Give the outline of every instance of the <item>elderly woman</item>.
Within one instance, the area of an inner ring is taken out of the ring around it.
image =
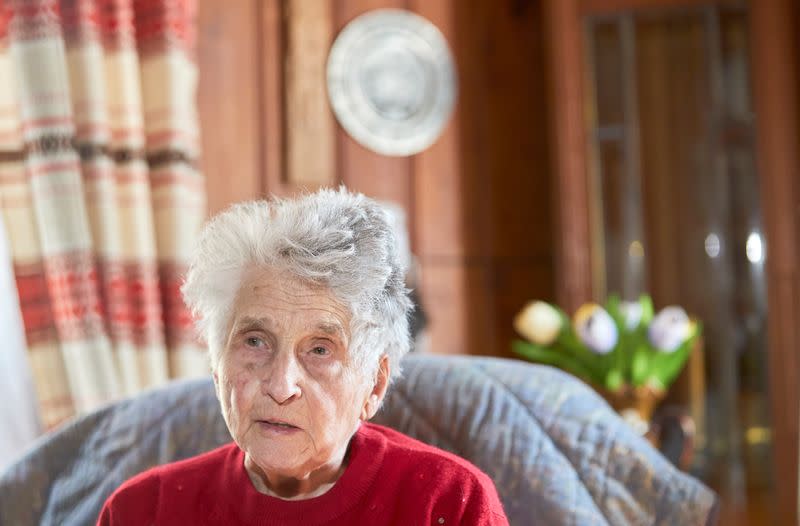
[[[383,209],[372,200],[343,191],[325,190],[296,199],[239,204],[219,215],[204,228],[182,292],[208,344],[217,396],[233,443],[197,457],[152,469],[124,483],[105,503],[98,524],[144,524],[421,525],[491,525],[508,523],[491,480],[468,461],[367,421],[376,414],[409,346],[408,319],[410,306],[395,243]]]

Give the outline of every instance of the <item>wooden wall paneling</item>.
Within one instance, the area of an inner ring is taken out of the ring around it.
[[[470,307],[476,304],[469,291],[482,284],[481,290],[485,290],[485,282],[478,271],[468,272],[463,245],[463,234],[460,223],[461,215],[459,164],[456,133],[452,132],[439,139],[435,147],[438,151],[419,153],[413,160],[415,191],[415,234],[421,284],[420,293],[422,301],[429,315],[430,348],[432,352],[449,354],[466,353],[478,353],[478,349],[485,348],[485,340],[476,341],[472,330],[482,331],[489,321],[485,318],[476,325],[471,323],[468,314]]]
[[[262,60],[259,61],[260,88],[259,107],[260,123],[259,142],[260,146],[261,192],[264,197],[271,195],[285,196],[293,191],[286,183],[284,153],[284,48],[283,44],[285,28],[284,23],[283,0],[262,0],[260,4],[261,10],[259,18],[259,38]]]
[[[262,194],[284,196],[319,187],[337,185],[340,180],[337,161],[337,130],[328,100],[326,88],[326,69],[327,57],[333,38],[334,13],[332,3],[310,0],[260,0],[258,41],[262,58],[259,64],[260,90],[260,143],[262,183]]]
[[[489,288],[490,280],[488,266],[473,262],[466,264],[426,264],[421,274],[421,287],[425,294],[423,299],[431,315],[431,324],[429,334],[428,351],[441,354],[457,354],[490,355],[494,354],[491,344],[492,320],[491,311],[493,307],[487,300],[491,292]]]
[[[520,358],[511,352],[510,343],[520,337],[513,329],[512,320],[524,304],[533,299],[543,299],[552,301],[555,278],[553,266],[539,262],[524,262],[517,260],[499,260],[492,266],[492,285],[494,320],[495,325],[493,354],[505,357]]]
[[[416,155],[412,160],[414,174],[413,185],[416,221],[414,228],[417,255],[425,262],[434,263],[454,263],[461,264],[465,257],[464,238],[470,235],[463,232],[461,224],[462,204],[461,200],[462,182],[460,177],[461,163],[459,156],[459,139],[455,131],[450,131],[440,138],[431,150]],[[459,126],[459,117],[456,112],[450,125],[455,129]]]
[[[198,112],[201,125],[202,171],[206,177],[209,213],[213,214],[233,202],[258,197],[261,189],[258,145],[259,129],[258,122],[257,65],[261,57],[256,46],[256,1],[251,0],[232,3],[219,0],[200,0],[198,8],[198,48],[197,57],[200,74],[198,90]]]
[[[485,118],[482,149],[488,157],[482,177],[488,181],[491,219],[491,252],[494,258],[519,261],[526,264],[549,260],[553,243],[550,171],[548,167],[548,132],[546,124],[546,83],[542,34],[541,5],[536,2],[518,2],[516,8],[493,8],[486,18],[489,28],[487,43],[491,48],[491,53],[480,74],[485,87],[482,99],[473,101],[478,106],[488,105],[490,110]]]
[[[757,143],[759,176],[762,183],[761,196],[767,245],[768,310],[769,370],[775,482],[778,505],[778,524],[797,524],[798,478],[798,381],[798,361],[800,313],[800,276],[797,269],[800,226],[798,219],[798,204],[797,175],[800,171],[798,152],[800,141],[798,97],[800,87],[798,79],[797,5],[791,0],[776,0],[772,2],[752,2],[750,10],[753,88],[757,123]]]
[[[583,72],[582,20],[577,0],[546,0],[542,3],[545,40],[549,45],[546,49],[546,68],[549,82],[547,94],[551,143],[551,164],[554,176],[553,205],[555,211],[556,253],[556,297],[559,305],[570,313],[592,296],[592,265],[586,156]]]
[[[441,302],[445,319],[462,319],[460,336],[468,339],[463,353],[509,355],[509,343],[514,337],[511,320],[521,306],[534,297],[553,299],[552,260],[549,249],[552,223],[548,182],[546,136],[542,96],[544,83],[541,31],[541,12],[536,4],[473,3],[448,5],[418,2],[413,7],[443,30],[454,51],[459,79],[459,93],[455,117],[438,144],[414,158],[420,254],[423,258],[423,271],[450,285],[449,295],[464,298],[464,305],[455,301]],[[460,282],[463,294],[452,288]]]
[[[414,202],[412,183],[413,175],[413,163],[409,157],[388,157],[369,150],[359,144],[337,124],[336,144],[338,155],[338,171],[342,183],[354,191],[359,191],[375,199],[391,201],[403,207],[408,213],[408,219],[413,222],[415,218],[413,214]],[[412,248],[416,244],[412,236]]]
[[[482,57],[469,55],[471,50],[465,50],[461,37],[461,19],[455,20],[456,16],[472,10],[468,8],[455,9],[450,2],[427,2],[423,0],[413,0],[410,5],[417,13],[429,20],[441,30],[449,45],[454,56],[458,86],[457,98],[453,114],[442,135],[431,147],[412,158],[414,174],[414,190],[418,221],[416,233],[419,255],[432,261],[461,263],[462,259],[481,252],[473,242],[485,236],[482,224],[464,225],[464,215],[470,214],[477,224],[481,217],[480,203],[476,203],[465,195],[465,186],[475,170],[483,162],[477,157],[485,146],[477,133],[469,134],[465,131],[476,123],[465,115],[470,109],[478,109],[480,100],[469,101],[470,91],[480,84]],[[479,31],[472,35],[472,42],[480,41],[482,36]]]
[[[480,150],[465,149],[462,132],[468,124],[463,115],[466,95],[462,90],[471,84],[468,78],[471,61],[481,61],[478,57],[468,57],[457,34],[455,2],[430,2],[423,0],[412,0],[409,7],[436,25],[446,38],[454,55],[460,90],[453,117],[436,143],[413,158],[414,188],[417,222],[415,226],[423,287],[423,300],[431,313],[431,350],[435,352],[485,354],[490,345],[488,333],[492,319],[485,310],[490,306],[489,287],[485,264],[479,262],[480,251],[476,247],[483,235],[484,224],[480,222],[483,212],[468,189],[474,175],[475,164],[481,163],[470,155]]]
[[[474,101],[478,107],[489,106],[484,126],[466,126],[485,130],[482,137],[485,167],[479,178],[487,182],[480,198],[488,202],[488,216],[479,220],[490,223],[486,247],[490,260],[493,339],[492,348],[494,354],[510,356],[510,343],[516,336],[511,320],[525,303],[533,299],[555,300],[555,286],[552,273],[553,222],[545,104],[546,87],[543,46],[541,5],[532,1],[509,6],[497,5],[481,17],[488,21],[488,43],[491,48],[481,72],[485,86],[482,100]]]
[[[294,186],[313,188],[333,185],[336,181],[334,119],[328,100],[326,89],[326,67],[328,52],[332,43],[333,23],[331,2],[315,0],[286,0],[284,4],[285,28],[284,72],[285,94],[285,171],[286,182]]]
[[[773,477],[777,508],[774,512],[777,524],[797,524],[798,478],[798,437],[797,428],[798,420],[797,385],[794,380],[797,376],[798,364],[797,352],[800,347],[800,338],[798,334],[798,319],[800,315],[800,297],[798,291],[797,275],[778,274],[777,276],[768,275],[769,313],[768,325],[769,353],[768,363],[770,406],[772,433]]]
[[[392,201],[403,207],[408,213],[408,220],[411,228],[415,220],[412,186],[413,173],[411,160],[406,157],[392,157],[381,155],[362,146],[346,133],[342,127],[337,125],[336,142],[338,169],[341,181],[350,188],[377,199]],[[370,10],[382,8],[406,8],[406,2],[402,0],[335,0],[335,14],[333,22],[336,35],[348,23],[356,17]],[[412,233],[411,237],[412,251],[416,244]]]
[[[427,9],[423,14],[442,27],[453,51],[457,66],[459,87],[455,131],[452,135],[458,161],[458,189],[459,207],[454,209],[456,226],[461,232],[461,263],[465,270],[463,286],[467,292],[463,310],[467,343],[466,352],[473,354],[494,355],[499,351],[495,343],[497,333],[493,246],[492,200],[494,180],[490,171],[489,160],[493,136],[489,125],[492,108],[492,84],[502,79],[493,78],[490,63],[493,43],[491,25],[492,12],[499,6],[487,3],[455,4],[448,11]],[[438,173],[424,170],[419,185],[431,185],[441,178],[453,177],[441,169]],[[511,134],[511,130],[506,130],[505,137]]]
[[[449,13],[435,12],[428,6],[428,12],[422,14],[451,25],[446,37],[451,47],[457,65],[458,85],[456,116],[454,123],[454,155],[458,156],[458,171],[440,173],[425,171],[419,181],[420,185],[433,185],[438,181],[458,177],[458,191],[442,197],[456,196],[460,201],[460,208],[455,210],[450,227],[460,231],[460,253],[466,262],[488,265],[492,250],[491,240],[492,230],[491,212],[492,198],[492,179],[488,164],[493,137],[489,125],[489,116],[492,110],[491,84],[502,80],[493,78],[490,69],[490,53],[494,44],[491,33],[491,14],[495,7],[482,3],[473,2],[452,7]],[[429,235],[427,239],[438,247],[446,246],[447,239],[437,239]],[[449,239],[459,239],[450,234]]]

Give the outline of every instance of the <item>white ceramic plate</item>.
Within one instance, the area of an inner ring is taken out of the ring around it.
[[[382,154],[392,156],[409,156],[426,149],[438,138],[452,112],[456,89],[456,80],[452,56],[444,36],[431,22],[411,12],[397,9],[382,9],[369,12],[354,19],[339,34],[330,51],[327,67],[328,93],[333,110],[344,129],[360,144]]]

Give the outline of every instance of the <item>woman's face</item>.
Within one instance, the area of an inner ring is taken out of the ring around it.
[[[247,273],[236,298],[227,338],[214,377],[225,421],[235,441],[267,480],[288,478],[307,479],[316,471],[322,469],[339,469],[350,438],[357,428],[359,420],[372,417],[386,388],[382,373],[370,378],[356,367],[349,352],[350,312],[324,288],[312,286],[288,274],[262,270]],[[383,361],[381,373],[387,372]]]

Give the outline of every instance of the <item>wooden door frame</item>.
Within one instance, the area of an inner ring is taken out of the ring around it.
[[[773,465],[779,516],[778,524],[797,524],[798,484],[798,421],[800,414],[798,403],[798,346],[800,338],[800,274],[797,269],[800,237],[797,179],[800,168],[798,118],[798,42],[795,31],[797,13],[794,0],[777,0],[770,2],[751,2],[750,9],[753,101],[756,115],[758,168],[761,186],[760,191],[768,254],[766,261],[768,286],[768,363],[771,415],[773,434]]]
[[[800,330],[800,273],[797,269],[800,238],[800,195],[794,181],[800,172],[800,143],[798,91],[798,41],[794,30],[799,16],[792,0],[776,0],[772,2],[750,2],[753,104],[757,117],[757,153],[765,236],[769,253],[767,260],[769,355],[768,367],[773,438],[773,462],[778,524],[798,524],[798,421],[800,417],[798,378]],[[593,263],[586,129],[583,18],[588,15],[642,9],[695,6],[726,3],[712,0],[546,0],[543,5],[547,56],[549,124],[552,169],[556,175],[552,195],[556,229],[556,300],[569,312],[593,296]]]
[[[583,15],[595,15],[611,13],[618,13],[622,11],[634,11],[646,9],[650,11],[664,8],[668,9],[686,7],[718,6],[727,4],[736,5],[741,5],[743,0],[578,0],[580,13]]]

